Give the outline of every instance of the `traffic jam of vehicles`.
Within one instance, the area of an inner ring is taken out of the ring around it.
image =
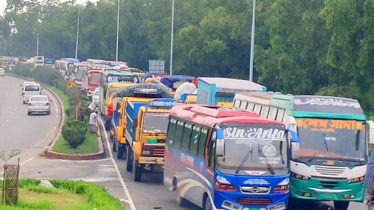
[[[134,182],[142,182],[143,173],[162,173],[164,186],[175,193],[177,205],[184,206],[187,201],[202,209],[259,210],[278,210],[287,209],[289,198],[319,201],[333,201],[336,210],[347,210],[350,202],[363,202],[368,199],[365,195],[366,171],[368,160],[367,144],[374,144],[374,123],[368,120],[357,99],[315,95],[295,95],[269,91],[262,85],[246,80],[212,77],[200,77],[181,75],[169,75],[158,72],[145,73],[138,69],[129,67],[126,63],[93,59],[82,61],[70,58],[63,58],[55,61],[54,68],[70,83],[90,98],[89,108],[99,110],[104,124],[104,130],[108,132],[114,158],[123,160],[127,173],[132,173]],[[34,82],[23,82],[21,92],[23,103],[28,105],[28,115],[36,113],[51,114],[50,99],[43,94],[41,85]]]

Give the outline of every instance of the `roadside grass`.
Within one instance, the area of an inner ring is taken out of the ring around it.
[[[49,188],[38,186],[40,184],[40,180],[32,179],[23,179],[19,180],[19,187],[20,185],[18,203],[13,206],[6,205],[0,202],[0,209],[3,210],[73,210],[91,210],[95,209],[102,210],[123,210],[121,202],[116,198],[109,195],[104,187],[81,181],[59,180],[49,180],[55,188]]]
[[[53,147],[53,151],[66,154],[90,154],[99,152],[99,149],[98,142],[96,134],[93,134],[88,131],[85,136],[85,138],[84,142],[75,149],[71,149],[70,146],[66,140],[61,135]]]
[[[60,99],[61,100],[65,110],[69,108],[70,106],[69,100],[67,95],[62,91],[59,89],[55,87],[49,86],[47,84],[47,87],[55,93]]]

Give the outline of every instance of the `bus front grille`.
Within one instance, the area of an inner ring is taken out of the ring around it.
[[[338,182],[330,181],[320,181],[319,185],[323,187],[324,188],[332,189],[338,187],[339,183]]]
[[[344,172],[345,168],[341,167],[321,166],[315,166],[316,171],[321,174],[323,175],[334,176],[338,176],[342,174]]]
[[[163,146],[154,146],[154,148],[153,152],[154,156],[158,156],[163,157],[164,155],[165,147]]]
[[[267,205],[272,204],[272,200],[269,198],[252,197],[242,197],[238,199],[237,202],[238,203],[242,205]]]

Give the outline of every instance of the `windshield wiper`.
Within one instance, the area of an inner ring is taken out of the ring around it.
[[[273,175],[275,174],[274,170],[270,163],[269,164],[268,158],[265,158],[267,169],[268,167],[269,172]]]
[[[310,162],[313,160],[314,160],[314,159],[318,153],[318,149],[314,154],[312,158],[307,161]]]
[[[252,148],[248,151],[246,155],[243,159],[239,166],[235,172],[236,173],[238,173],[240,171],[244,164],[247,160],[249,157],[250,155],[252,158],[253,150],[253,145]]]
[[[324,141],[326,143],[324,143],[326,147],[326,150],[329,151],[328,147],[325,133],[323,133]]]
[[[359,149],[360,140],[359,142],[360,135],[360,131],[362,130],[358,130],[356,136],[356,142],[355,147],[356,145],[356,151],[360,150]]]

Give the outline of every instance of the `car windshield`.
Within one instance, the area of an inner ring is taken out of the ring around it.
[[[25,91],[39,91],[39,87],[40,89],[39,85],[28,85],[26,86],[25,87]]]
[[[298,131],[300,142],[300,157],[306,157],[309,159],[340,159],[362,161],[366,160],[366,142],[365,121],[348,120],[328,119],[304,118],[297,118]]]
[[[143,132],[148,133],[148,132],[165,133],[167,132],[168,122],[169,113],[165,113],[147,112],[149,113],[145,113],[144,117],[143,128]]]
[[[43,96],[34,97],[36,96],[33,97],[29,100],[32,101],[48,101],[48,98]]]
[[[224,134],[225,141],[224,146],[224,155],[217,157],[217,170],[229,170],[231,169],[243,171],[253,170],[258,171],[260,170],[268,173],[274,170],[275,174],[288,174],[288,145],[286,139],[285,130],[284,126],[277,124],[236,124],[234,125],[226,125],[222,127]]]

